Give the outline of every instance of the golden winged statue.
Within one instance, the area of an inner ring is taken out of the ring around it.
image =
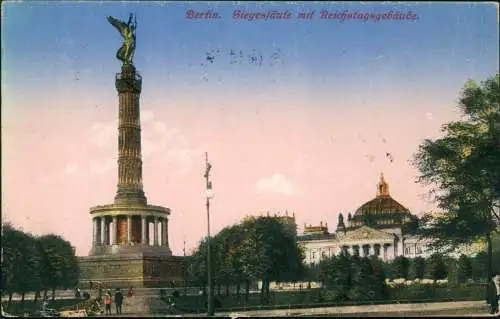
[[[128,24],[111,16],[108,16],[107,19],[120,33],[124,39],[124,42],[120,49],[118,50],[116,55],[117,59],[121,60],[125,64],[133,65],[133,59],[135,51],[136,41],[135,31],[137,27],[137,20],[133,13],[129,17]]]

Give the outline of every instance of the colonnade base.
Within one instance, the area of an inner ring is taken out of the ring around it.
[[[143,287],[156,287],[161,286],[168,287],[184,281],[184,274],[186,273],[184,257],[167,255],[158,255],[153,252],[142,252],[117,255],[102,255],[79,257],[78,259],[80,270],[80,283],[85,285],[92,282],[95,289],[101,286],[105,289],[111,289],[120,288],[127,289],[130,287],[138,288]]]

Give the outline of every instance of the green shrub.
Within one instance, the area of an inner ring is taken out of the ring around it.
[[[22,315],[25,313],[33,314],[41,309],[42,305],[41,299],[37,301],[31,300],[26,300],[22,302],[18,300],[14,300],[9,303],[8,301],[2,302],[2,305],[5,312],[15,315]],[[49,300],[48,304],[48,308],[59,309],[76,305],[82,302],[82,299],[58,299],[54,300]]]

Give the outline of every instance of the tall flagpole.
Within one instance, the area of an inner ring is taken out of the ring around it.
[[[208,295],[207,306],[207,316],[214,316],[213,301],[213,297],[212,295],[213,291],[212,287],[211,254],[211,246],[210,223],[210,201],[212,185],[211,181],[209,179],[209,174],[211,169],[211,165],[208,160],[208,155],[205,151],[205,172],[204,176],[206,181],[206,201],[207,223],[207,260],[208,282],[208,292],[207,297]]]

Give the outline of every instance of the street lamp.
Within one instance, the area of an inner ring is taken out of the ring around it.
[[[211,247],[210,224],[210,201],[214,196],[212,189],[212,183],[209,179],[210,175],[211,165],[208,161],[208,155],[205,151],[205,170],[204,177],[206,181],[206,201],[207,223],[207,264],[208,278],[207,311],[207,316],[213,316],[214,314],[213,304],[212,289],[212,283],[211,260]]]

